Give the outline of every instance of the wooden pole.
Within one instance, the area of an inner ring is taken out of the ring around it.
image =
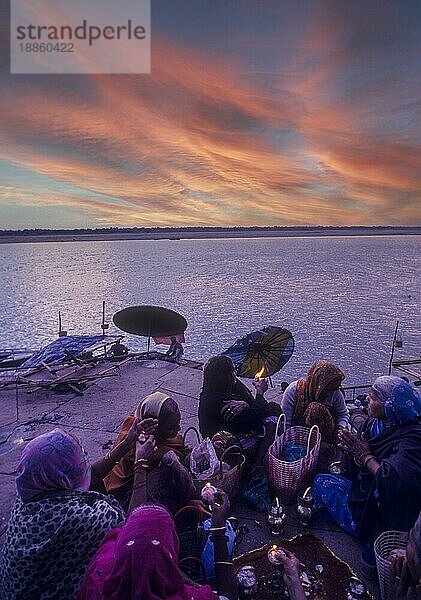
[[[266,371],[269,372],[269,370],[267,366],[267,364],[263,355],[261,355],[263,363],[264,366]],[[268,377],[270,384],[271,388],[275,387],[273,385],[272,379],[270,375],[266,376]]]
[[[103,300],[102,305],[102,322],[101,327],[103,336],[105,337],[105,332],[108,328],[108,323],[107,325],[105,321],[106,313],[106,304],[105,300]],[[104,351],[104,356],[105,358],[107,354],[107,350],[105,342],[103,347]]]
[[[102,304],[102,321],[101,328],[104,336],[105,334],[105,301],[103,301]]]
[[[388,375],[390,376],[392,368],[393,357],[394,355],[395,344],[397,336],[399,324],[399,320],[397,320],[395,330],[394,335],[391,352],[389,364]]]
[[[62,328],[61,312],[59,310],[59,331],[58,333],[59,337],[63,337],[67,335],[67,331],[64,331]]]

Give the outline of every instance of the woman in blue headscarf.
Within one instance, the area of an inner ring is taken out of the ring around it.
[[[368,395],[368,417],[357,437],[345,429],[338,434],[340,446],[354,458],[358,468],[350,470],[349,478],[332,475],[320,475],[316,477],[313,488],[316,505],[329,511],[331,515],[347,531],[364,539],[371,537],[375,528],[377,533],[382,530],[391,529],[408,531],[414,523],[421,509],[421,424],[418,418],[421,414],[421,397],[417,389],[398,377],[383,376],[376,379]]]

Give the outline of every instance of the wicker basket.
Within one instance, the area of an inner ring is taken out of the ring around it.
[[[218,472],[205,480],[193,478],[193,482],[199,494],[207,481],[227,494],[231,502],[234,501],[240,489],[241,477],[245,459],[241,446],[233,445],[226,449],[220,457]],[[200,444],[200,435],[196,428],[190,426],[186,431],[183,437],[184,441],[187,434],[190,430],[194,431]],[[231,469],[223,473],[223,462],[230,465]]]
[[[392,550],[400,548],[406,548],[409,533],[395,530],[392,530],[381,533],[374,543],[374,549],[378,574],[381,596],[382,600],[391,600],[391,586],[393,582],[391,578],[391,561],[388,559]]]
[[[195,506],[188,505],[177,512],[174,516],[174,521],[176,525],[180,544],[179,557],[179,565],[183,572],[196,582],[206,583],[206,572],[203,564],[200,559],[205,540],[202,524],[211,514]]]
[[[295,501],[298,491],[305,485],[310,483],[316,471],[320,447],[321,439],[319,429],[316,424],[310,429],[306,427],[298,426],[293,426],[285,430],[285,416],[281,415],[278,420],[276,431],[275,440],[268,452],[269,472],[269,481],[273,490],[282,502],[289,505]],[[298,460],[292,462],[288,462],[281,459],[285,443],[292,442],[300,445],[307,446],[306,456]],[[278,437],[280,424],[283,428],[283,433]]]

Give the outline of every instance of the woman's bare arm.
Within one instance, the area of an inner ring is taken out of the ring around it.
[[[227,546],[227,541],[225,534],[226,519],[228,515],[230,507],[229,499],[225,492],[219,490],[215,496],[216,503],[213,503],[210,533],[211,539],[214,545],[214,555],[216,582],[216,586],[218,594],[225,596],[230,600],[237,600],[238,596],[237,584],[234,571],[233,563],[230,557]]]
[[[139,443],[136,444],[136,450],[134,468],[134,480],[131,498],[128,510],[128,515],[130,515],[133,510],[146,502],[147,468],[148,470],[148,459],[156,449],[155,438],[151,435],[147,437],[145,442],[141,444]]]
[[[157,427],[157,419],[145,419],[141,421],[135,419],[125,438],[116,446],[106,454],[106,456],[100,459],[91,465],[91,489],[101,491],[103,491],[103,480],[113,468],[135,445],[140,433],[153,434]]]

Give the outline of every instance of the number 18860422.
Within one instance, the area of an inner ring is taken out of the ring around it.
[[[39,53],[64,52],[74,52],[74,43],[66,43],[62,42],[58,43],[45,43],[27,42],[25,43],[20,43],[19,46],[21,52],[34,53],[41,52]]]

